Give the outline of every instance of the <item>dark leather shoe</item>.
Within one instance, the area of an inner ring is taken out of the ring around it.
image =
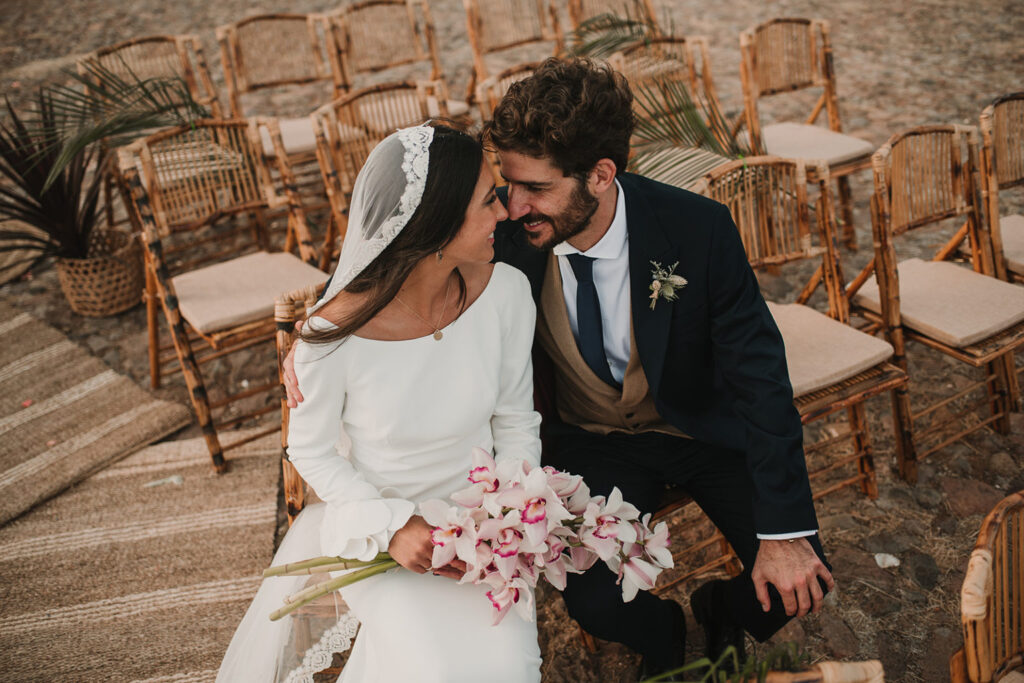
[[[705,637],[705,655],[712,663],[717,662],[727,648],[732,645],[735,649],[741,667],[746,658],[744,631],[742,627],[732,622],[721,599],[716,596],[724,585],[723,580],[708,581],[696,589],[691,595],[691,608],[696,622],[702,627]],[[722,670],[733,673],[734,667],[731,656],[727,662],[723,662]]]
[[[672,611],[672,638],[670,652],[646,655],[642,658],[639,676],[639,680],[643,681],[656,678],[659,683],[663,682],[684,681],[682,674],[660,677],[666,672],[681,668],[685,662],[686,624],[684,610],[676,601],[669,601]]]

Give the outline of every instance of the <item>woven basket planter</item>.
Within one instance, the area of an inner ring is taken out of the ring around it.
[[[60,284],[72,310],[78,314],[91,317],[106,317],[125,311],[140,303],[144,287],[144,271],[141,245],[135,236],[117,231],[94,231],[90,239],[89,253],[91,257],[80,259],[58,258],[56,264]]]

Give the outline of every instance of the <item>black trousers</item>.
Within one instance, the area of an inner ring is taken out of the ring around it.
[[[582,476],[594,495],[606,495],[617,485],[625,500],[645,512],[656,511],[667,484],[675,484],[686,490],[726,537],[742,562],[743,572],[714,593],[719,608],[759,641],[768,638],[789,621],[779,593],[769,585],[773,608],[766,614],[757,600],[751,576],[758,545],[752,511],[753,483],[742,453],[689,439],[656,433],[598,435],[569,425],[552,426],[545,463]],[[668,601],[641,590],[629,604],[622,601],[621,588],[615,584],[616,576],[601,561],[582,575],[570,574],[563,596],[569,614],[597,638],[622,643],[643,654],[664,652],[671,647],[672,612]],[[826,562],[817,535],[808,539],[822,561]]]

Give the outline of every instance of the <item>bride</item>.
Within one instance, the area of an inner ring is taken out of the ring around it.
[[[465,488],[474,445],[493,451],[497,460],[518,459],[540,463],[539,415],[533,411],[531,351],[536,313],[525,276],[511,266],[491,263],[494,225],[507,217],[476,140],[449,127],[424,125],[397,131],[374,148],[355,183],[347,232],[336,272],[296,343],[295,368],[306,399],[290,413],[288,458],[325,503],[308,506],[289,530],[274,560],[275,565],[321,555],[368,559],[385,550],[402,566],[341,589],[344,600],[361,625],[339,682],[389,681],[455,683],[461,681],[540,681],[540,659],[536,625],[512,615],[494,626],[486,587],[456,583],[465,567],[458,562],[432,570],[430,527],[417,513],[417,503]],[[301,586],[301,577],[266,579],[232,640],[221,667],[217,681],[275,681],[289,634],[289,617],[270,623],[268,615]]]

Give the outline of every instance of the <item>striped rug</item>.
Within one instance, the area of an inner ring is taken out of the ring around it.
[[[116,463],[0,528],[0,679],[6,682],[79,681],[211,682],[235,628],[258,587],[260,571],[272,561],[280,470],[278,435],[270,435],[232,451],[232,469],[224,475],[213,474],[202,438],[157,444]]]
[[[120,375],[66,338],[61,332],[27,314],[0,301],[0,525],[101,468],[190,423],[190,413],[185,405],[155,399],[128,378]]]

